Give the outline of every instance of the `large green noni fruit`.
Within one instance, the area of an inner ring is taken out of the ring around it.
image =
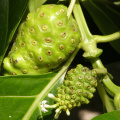
[[[18,30],[18,34],[16,39],[7,57],[4,59],[3,63],[4,71],[4,75],[33,74],[37,74],[44,73],[56,68],[64,61],[68,58],[70,54],[74,51],[76,47],[79,43],[80,37],[80,33],[77,25],[75,19],[74,21],[72,15],[68,21],[67,14],[67,7],[62,5],[42,5],[41,7],[32,12],[27,15],[26,21],[21,24]]]

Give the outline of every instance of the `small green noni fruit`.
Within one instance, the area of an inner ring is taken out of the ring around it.
[[[68,71],[64,81],[63,80],[63,84],[59,87],[57,89],[57,94],[56,98],[53,94],[48,94],[48,98],[49,97],[55,100],[55,105],[45,107],[48,108],[52,107],[57,108],[55,118],[58,118],[59,114],[63,111],[66,111],[66,114],[69,115],[70,115],[69,109],[70,111],[72,108],[81,106],[81,104],[88,104],[90,99],[93,97],[93,93],[97,90],[95,88],[97,85],[97,72],[93,69],[94,70],[90,70],[86,67],[84,67],[80,64],[74,69],[70,69],[72,70]],[[42,105],[41,107],[43,107]]]
[[[58,67],[62,62],[66,60],[75,49],[78,46],[80,38],[80,33],[76,22],[73,18],[72,15],[68,21],[67,14],[67,7],[63,5],[55,5],[51,4],[53,5],[43,5],[39,8],[32,12],[27,15],[26,21],[21,24],[18,30],[18,34],[16,39],[7,57],[3,60],[4,75],[33,74],[38,74],[47,72]]]

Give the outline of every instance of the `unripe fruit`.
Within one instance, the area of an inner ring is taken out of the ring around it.
[[[67,7],[66,7],[62,5],[42,5],[42,6],[33,12],[29,13],[26,18],[26,21],[21,24],[18,30],[18,34],[15,42],[8,56],[4,59],[3,64],[4,62],[4,71],[5,69],[4,75],[33,74],[38,74],[47,72],[58,67],[61,63],[65,61],[75,49],[76,47],[79,43],[80,35],[79,30],[75,21],[71,15],[69,21],[66,14],[67,12]]]
[[[70,112],[68,112],[68,111],[77,106],[78,107],[80,107],[82,103],[83,104],[87,104],[91,101],[88,100],[91,99],[93,97],[93,93],[97,90],[95,88],[97,85],[97,72],[93,69],[94,70],[90,70],[86,67],[83,67],[83,66],[79,64],[75,69],[71,69],[71,70],[67,72],[67,74],[63,83],[60,87],[57,88],[57,96],[55,97],[49,97],[55,100],[56,99],[57,99],[56,104],[56,108],[59,109],[61,110],[59,111],[66,111],[66,112],[69,116]],[[55,114],[61,114],[59,113],[55,112],[57,113]],[[67,106],[65,107],[62,106]]]

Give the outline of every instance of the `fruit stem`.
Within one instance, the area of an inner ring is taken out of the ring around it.
[[[97,75],[98,74],[106,75],[107,73],[107,69],[105,68],[96,68],[92,70],[96,71]]]
[[[103,36],[97,35],[93,35],[93,36],[97,43],[101,43],[114,41],[115,40],[120,39],[120,31],[119,31],[117,32],[116,32],[112,34]]]
[[[68,19],[70,18],[73,8],[75,4],[76,0],[71,0],[70,4],[67,11],[67,15]]]
[[[116,86],[110,79],[108,75],[106,75],[103,79],[102,81],[107,88],[108,89],[115,95],[119,93],[120,91],[120,87]],[[93,60],[92,58],[91,63],[94,69],[95,68],[105,68],[102,63],[100,59],[98,58],[94,59]]]

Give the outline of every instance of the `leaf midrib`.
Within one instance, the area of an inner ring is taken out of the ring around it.
[[[15,97],[16,99],[16,97],[20,98],[18,97],[23,98],[36,98],[38,96],[36,95],[34,96],[0,96],[0,98],[5,98],[10,97],[8,98]]]

